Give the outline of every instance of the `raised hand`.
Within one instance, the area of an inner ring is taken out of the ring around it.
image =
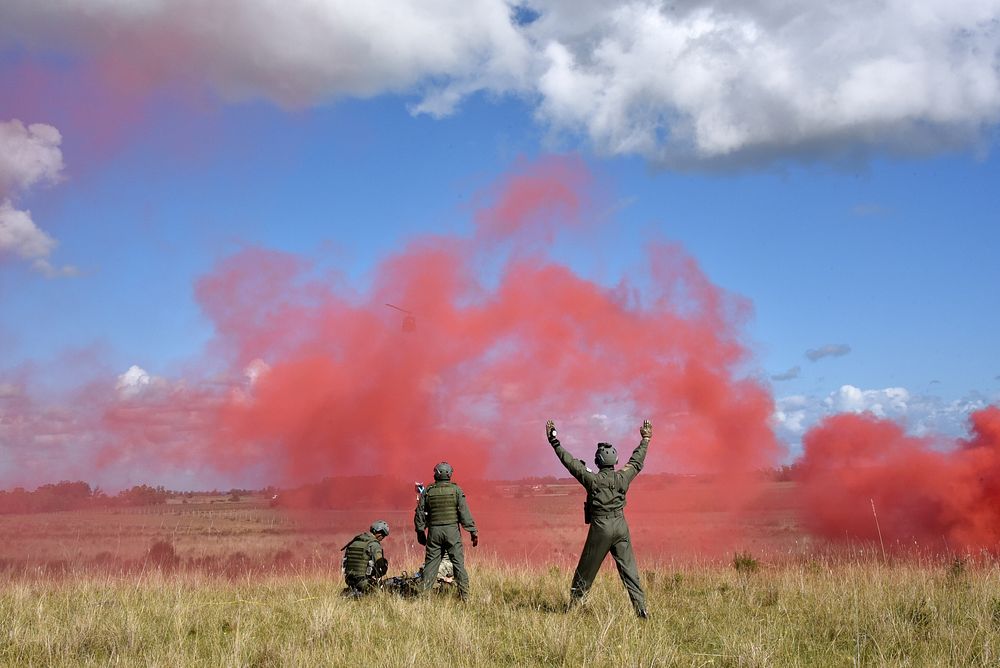
[[[556,439],[557,433],[553,419],[546,422],[546,435],[549,440]]]
[[[650,420],[644,420],[644,421],[640,429],[640,434],[643,439],[647,439],[651,438],[652,432],[652,426]]]

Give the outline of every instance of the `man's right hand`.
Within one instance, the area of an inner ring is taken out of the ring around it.
[[[644,420],[643,424],[640,429],[640,434],[643,439],[650,439],[652,434],[652,426],[650,420]]]
[[[426,535],[424,531],[416,531],[417,542],[422,546],[425,546],[427,542]]]
[[[557,433],[553,419],[546,422],[546,433],[547,439],[551,442],[556,439]]]

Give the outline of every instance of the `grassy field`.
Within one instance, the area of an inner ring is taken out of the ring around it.
[[[733,567],[697,567],[645,573],[652,616],[648,621],[635,620],[616,575],[604,571],[585,606],[566,613],[568,571],[557,568],[529,572],[483,563],[472,572],[474,600],[466,605],[444,593],[408,600],[384,593],[359,601],[342,598],[338,574],[292,573],[225,578],[183,572],[101,576],[78,574],[57,579],[21,577],[4,581],[0,590],[0,664],[15,666],[84,665],[247,666],[390,665],[726,666],[811,665],[996,666],[1000,661],[1000,572],[997,567],[836,565],[810,563],[738,573]]]
[[[470,499],[481,529],[482,547],[467,550],[474,599],[466,605],[445,594],[407,600],[385,593],[360,602],[341,597],[340,546],[377,516],[388,519],[394,530],[385,544],[391,561],[390,575],[417,568],[423,557],[410,528],[412,510],[405,508],[295,511],[269,508],[266,499],[249,497],[233,503],[222,497],[145,508],[74,511],[0,516],[0,666],[201,666],[436,665],[697,666],[1000,665],[1000,562],[992,555],[941,555],[942,546],[886,546],[855,541],[824,544],[806,535],[795,522],[789,485],[768,485],[749,513],[729,514],[714,505],[708,487],[685,483],[630,499],[629,518],[653,618],[637,621],[609,560],[585,606],[566,612],[571,573],[586,531],[580,515],[581,496],[550,488],[531,489],[502,500]],[[751,554],[736,569],[734,552]]]

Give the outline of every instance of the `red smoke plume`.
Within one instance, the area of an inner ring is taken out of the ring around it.
[[[811,531],[839,540],[847,536],[878,540],[878,528],[889,546],[918,544],[935,552],[940,548],[996,548],[1000,542],[1000,408],[990,407],[971,415],[972,438],[945,446],[931,440],[907,436],[899,425],[870,415],[832,415],[804,437],[804,455],[801,460],[801,513]]]
[[[596,283],[546,255],[546,243],[601,223],[593,179],[580,160],[551,158],[523,166],[488,193],[467,237],[421,237],[376,266],[372,285],[355,291],[299,256],[252,248],[227,259],[196,284],[196,297],[217,330],[200,377],[177,380],[155,379],[114,393],[92,385],[79,393],[76,411],[16,420],[28,440],[43,422],[52,443],[101,444],[98,465],[141,466],[147,483],[163,468],[224,472],[286,486],[340,476],[361,476],[353,487],[311,489],[308,495],[328,494],[327,503],[408,510],[413,499],[407,481],[427,479],[436,461],[450,460],[459,482],[563,474],[543,436],[545,419],[556,419],[565,446],[590,461],[596,441],[616,441],[624,462],[635,443],[641,418],[655,423],[647,470],[713,473],[715,485],[664,486],[641,475],[630,498],[636,541],[670,550],[671,541],[690,542],[696,550],[726,550],[739,542],[738,523],[721,523],[707,512],[737,509],[755,489],[753,471],[779,463],[782,452],[769,425],[774,407],[767,387],[739,375],[749,356],[740,336],[748,305],[713,286],[694,261],[675,245],[649,244],[644,265],[612,286]],[[1000,409],[991,408],[972,415],[973,437],[950,448],[906,434],[894,423],[856,414],[831,416],[806,435],[800,469],[799,511],[808,530],[832,538],[877,538],[872,502],[888,545],[916,540],[931,547],[996,547],[1000,531]],[[495,487],[479,486],[469,491],[473,508],[487,531],[502,529],[538,504],[498,500]],[[563,497],[544,506],[577,512],[580,499]],[[404,327],[403,314],[384,306],[389,303],[411,310],[417,327]],[[551,550],[544,538],[524,549]]]
[[[563,419],[569,439],[580,439],[586,452],[599,437],[589,416],[610,414],[616,419],[610,435],[632,441],[639,416],[650,416],[660,427],[659,449],[687,468],[740,471],[772,463],[779,451],[768,425],[773,405],[763,386],[733,379],[734,368],[745,359],[725,297],[708,284],[693,262],[671,247],[650,248],[651,287],[644,291],[600,286],[549,260],[519,253],[515,245],[537,225],[564,226],[576,223],[588,197],[582,187],[590,178],[579,161],[550,161],[508,180],[495,205],[477,217],[481,234],[472,239],[422,239],[380,265],[372,292],[358,300],[308,280],[293,259],[259,250],[234,257],[198,285],[198,295],[239,367],[261,358],[270,366],[246,397],[227,403],[219,414],[225,457],[239,462],[248,446],[269,448],[293,478],[328,471],[382,472],[400,478],[428,468],[436,459],[447,458],[468,476],[517,476],[552,469],[541,426],[548,415]],[[478,269],[492,254],[495,240],[515,243],[494,286]],[[386,302],[403,305],[417,314],[416,332],[401,331],[395,314],[381,307]],[[685,304],[677,304],[677,291],[684,291]]]
[[[144,411],[184,414],[200,435],[178,444],[155,443],[156,457],[188,458],[196,442],[204,464],[224,471],[262,464],[283,484],[339,474],[378,474],[404,479],[425,477],[436,460],[449,459],[463,478],[516,477],[556,472],[557,466],[543,435],[548,417],[558,420],[567,445],[589,460],[596,440],[619,440],[625,453],[633,448],[641,418],[651,417],[657,430],[649,461],[654,470],[667,468],[739,474],[776,463],[781,451],[768,424],[774,406],[765,386],[735,376],[748,354],[738,338],[747,307],[710,284],[693,260],[674,246],[650,245],[647,270],[607,288],[536,252],[537,239],[571,232],[596,206],[590,174],[580,160],[547,158],[502,181],[489,205],[473,216],[477,231],[468,238],[422,237],[378,265],[374,285],[359,294],[318,277],[308,262],[284,253],[252,248],[228,259],[196,285],[197,298],[217,328],[212,354],[223,358],[234,376],[250,366],[256,369],[254,382],[215,395],[210,403],[193,390],[153,393],[128,400],[107,413],[106,422],[131,448],[149,426]],[[387,302],[411,310],[416,318],[416,331],[403,331],[399,312],[384,307]],[[203,408],[192,410],[192,395]]]

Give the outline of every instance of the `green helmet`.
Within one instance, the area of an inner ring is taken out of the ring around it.
[[[451,465],[446,462],[441,462],[434,467],[434,479],[438,481],[450,480],[453,473],[453,469]]]
[[[371,524],[370,528],[371,534],[380,533],[384,536],[389,536],[389,526],[387,522],[383,520],[377,520]]]
[[[614,467],[618,460],[617,452],[613,444],[601,442],[597,446],[597,450],[595,454],[595,462],[599,468]]]

